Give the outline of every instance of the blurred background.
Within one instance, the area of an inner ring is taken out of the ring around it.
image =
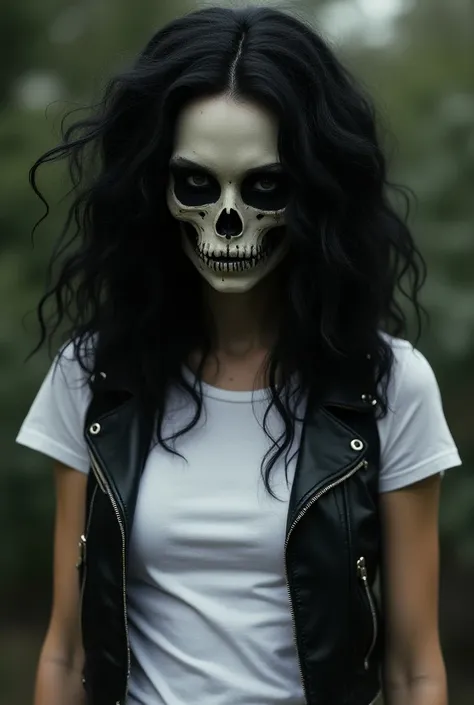
[[[50,362],[46,351],[23,363],[38,334],[32,311],[45,283],[47,259],[65,213],[65,174],[61,167],[45,169],[39,181],[53,207],[51,216],[39,229],[32,246],[31,228],[44,211],[28,187],[28,171],[34,159],[57,142],[63,113],[97,99],[106,77],[126,64],[157,27],[173,17],[206,4],[238,6],[239,2],[202,3],[183,0],[41,0],[3,0],[0,10],[0,423],[0,539],[0,705],[29,705],[31,698],[36,661],[50,608],[53,487],[49,461],[27,450],[15,447],[13,439]],[[442,536],[441,623],[453,705],[474,703],[474,127],[474,0],[297,0],[285,3],[269,2],[254,3],[284,7],[315,24],[376,99],[393,180],[407,185],[416,193],[418,201],[409,218],[430,268],[423,301],[433,319],[418,345],[434,366],[442,391],[446,413],[465,465],[449,473],[444,480],[441,521]]]

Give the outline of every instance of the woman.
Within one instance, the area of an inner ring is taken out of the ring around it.
[[[438,633],[438,509],[441,472],[461,463],[442,411],[437,383],[427,360],[404,340],[405,316],[396,298],[402,286],[419,320],[424,265],[409,231],[387,200],[386,170],[370,105],[321,39],[296,19],[269,9],[206,9],[176,20],[155,35],[131,69],[111,81],[99,111],[68,129],[62,144],[39,159],[32,171],[33,188],[40,164],[68,157],[76,196],[62,237],[77,225],[62,252],[59,274],[40,303],[41,343],[68,320],[68,336],[23,425],[18,441],[55,459],[57,490],[53,609],[38,668],[35,705],[152,705],[217,704],[366,705],[376,700],[382,683],[386,705],[447,705],[446,680]],[[381,610],[373,591],[380,572]],[[53,320],[45,314],[51,301],[56,305]]]

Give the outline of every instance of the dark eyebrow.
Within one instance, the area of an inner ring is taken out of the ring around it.
[[[257,173],[280,174],[284,172],[283,167],[281,163],[270,163],[270,164],[259,166],[261,167],[256,167],[248,170],[247,174],[251,175],[252,174]]]
[[[185,168],[208,173],[213,173],[212,170],[198,163],[183,157],[173,157],[170,161],[170,167],[176,167]],[[246,175],[250,175],[256,173],[280,174],[284,171],[281,163],[276,162],[249,169],[246,173]]]
[[[175,167],[186,168],[194,170],[203,171],[209,172],[210,170],[203,166],[197,163],[183,157],[173,157],[170,161],[170,167]]]

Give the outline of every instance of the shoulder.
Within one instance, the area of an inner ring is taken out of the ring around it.
[[[59,349],[42,383],[36,399],[36,405],[40,404],[44,410],[55,408],[58,414],[68,416],[77,412],[83,414],[90,401],[92,395],[90,386],[93,363],[92,350],[74,341],[70,340]]]
[[[17,437],[17,442],[46,455],[67,466],[84,472],[88,471],[89,462],[83,434],[86,412],[91,399],[91,392],[89,383],[90,377],[86,364],[87,357],[81,357],[81,347],[69,341],[58,352],[28,412]]]
[[[94,364],[94,346],[91,341],[80,343],[75,340],[70,340],[61,346],[56,355],[50,369],[51,381],[54,384],[64,385],[71,389],[87,386],[91,377]]]
[[[439,397],[439,389],[435,374],[432,367],[424,355],[408,341],[400,338],[384,335],[385,340],[389,343],[393,354],[393,364],[390,380],[387,391],[387,400],[389,409],[393,411],[399,406],[411,402],[428,401],[434,397]]]
[[[381,463],[380,488],[382,492],[398,489],[460,464],[459,456],[444,414],[440,392],[434,372],[424,355],[405,340],[386,337],[392,349],[394,357],[392,372],[387,390],[387,413],[377,420],[381,447]]]

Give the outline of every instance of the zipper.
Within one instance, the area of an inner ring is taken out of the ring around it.
[[[99,466],[97,462],[93,456],[91,450],[90,453],[91,464],[95,477],[100,488],[104,494],[108,494],[110,497],[110,494],[107,488],[107,484],[104,475]]]
[[[126,638],[127,658],[127,666],[126,683],[124,697],[124,702],[126,701],[128,693],[128,686],[131,669],[131,657],[129,631],[128,625],[127,606],[126,573],[126,546],[125,527],[121,517],[117,502],[98,462],[89,445],[89,450],[92,469],[99,485],[104,492],[108,495],[115,513],[121,534],[122,544],[122,586],[124,626]]]
[[[89,514],[84,534],[81,535],[79,544],[80,550],[79,562],[75,565],[78,570],[84,565],[80,591],[80,618],[82,618],[84,595],[87,573],[87,563],[86,558],[87,542],[95,500],[98,488],[96,484],[92,495],[89,510]],[[85,688],[86,680],[83,674],[82,679],[82,683]]]
[[[90,503],[89,512],[87,523],[84,533],[80,536],[79,547],[79,558],[75,568],[80,569],[86,561],[86,557],[87,539],[89,532],[93,509],[94,504],[98,488],[97,484],[94,488]]]
[[[290,537],[294,529],[301,519],[312,505],[325,494],[335,487],[344,482],[362,468],[366,468],[368,464],[367,460],[363,460],[354,467],[347,471],[344,475],[328,484],[317,492],[300,511],[290,527],[284,546],[285,570],[290,609],[292,621],[294,642],[298,652],[298,648],[296,636],[295,615],[291,597],[291,593],[288,579],[287,560],[287,549]],[[302,685],[306,701],[308,701],[304,679],[300,661],[298,657],[298,663]]]
[[[381,690],[380,688],[376,695],[374,699],[368,704],[370,705],[376,705],[374,704],[378,701],[381,694]]]
[[[358,575],[363,584],[364,589],[370,609],[372,620],[373,628],[371,644],[364,660],[364,668],[368,671],[370,663],[370,658],[376,643],[378,631],[377,616],[374,599],[373,598],[368,581],[366,562],[365,557],[360,557],[357,561],[357,567]]]
[[[86,535],[82,534],[78,543],[79,549],[79,554],[78,559],[76,563],[76,569],[80,570],[85,561],[86,545]],[[95,497],[95,492],[97,488],[94,488],[94,495]]]

